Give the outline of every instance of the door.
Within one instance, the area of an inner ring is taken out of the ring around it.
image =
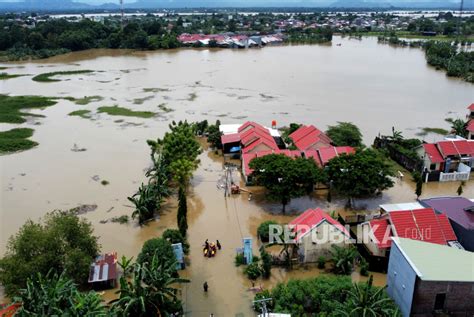
[[[446,297],[446,293],[438,293],[440,294],[436,294],[434,309],[436,311],[440,311],[444,310]]]

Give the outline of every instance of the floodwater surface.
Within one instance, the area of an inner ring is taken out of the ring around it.
[[[427,66],[421,50],[378,45],[376,39],[352,40],[335,37],[333,46],[288,46],[246,50],[184,50],[145,52],[95,50],[64,55],[37,62],[8,64],[8,72],[35,75],[46,72],[86,69],[95,70],[92,74],[59,77],[62,81],[49,83],[33,82],[30,75],[0,82],[0,93],[15,95],[37,95],[63,97],[101,96],[103,100],[80,106],[68,100],[59,100],[57,105],[33,112],[45,115],[20,126],[35,128],[34,139],[40,146],[26,152],[0,156],[0,254],[4,253],[8,239],[28,219],[38,219],[51,210],[72,208],[82,204],[97,204],[98,209],[85,215],[93,224],[104,251],[117,251],[119,255],[136,256],[145,240],[159,236],[167,227],[176,227],[176,201],[172,198],[164,207],[160,219],[141,228],[133,222],[123,225],[101,221],[133,212],[126,196],[131,196],[145,179],[144,170],[150,165],[149,150],[145,141],[163,136],[172,120],[219,120],[224,123],[239,123],[250,119],[267,125],[274,119],[281,126],[294,122],[313,124],[323,130],[339,121],[351,121],[361,128],[367,145],[380,133],[391,133],[392,125],[407,137],[414,137],[421,127],[450,127],[443,119],[450,117],[465,117],[467,106],[473,102],[474,90],[472,84],[447,78],[445,74]],[[237,314],[251,316],[252,284],[233,263],[236,248],[240,247],[242,237],[255,237],[257,227],[263,220],[274,219],[283,223],[291,221],[295,214],[316,206],[329,210],[337,210],[343,207],[345,199],[335,197],[330,205],[319,195],[295,200],[289,207],[289,215],[280,215],[280,205],[266,202],[258,194],[250,202],[246,194],[228,198],[216,186],[223,174],[222,160],[212,152],[206,151],[201,156],[202,162],[193,179],[189,197],[189,241],[191,245],[190,262],[184,273],[192,282],[182,288],[186,312],[191,316],[233,316]],[[413,201],[415,197],[413,183],[406,178],[378,198],[358,201],[361,206],[374,211],[380,203]],[[268,288],[291,277],[308,277],[326,273],[311,267],[288,272],[276,267],[270,280],[255,283],[257,287]],[[152,118],[118,117],[96,112],[97,107],[113,105],[158,113]],[[435,195],[455,195],[457,183],[425,185],[423,197]],[[203,258],[201,246],[205,239],[221,241],[223,248],[214,259]],[[67,116],[70,112],[82,109],[92,110],[91,119]],[[474,188],[469,182],[464,189],[466,197],[474,197]],[[384,274],[376,274],[376,285],[385,285]],[[205,280],[209,285],[209,293],[204,294],[201,287]],[[18,126],[0,124],[0,132]],[[426,141],[433,141],[437,136],[429,135]],[[113,292],[107,292],[104,297],[113,298]],[[83,152],[71,151],[76,148],[85,148]],[[354,273],[353,280],[364,279]],[[101,180],[107,180],[109,185],[102,185]],[[254,253],[259,254],[255,242]],[[235,180],[241,179],[236,171]]]

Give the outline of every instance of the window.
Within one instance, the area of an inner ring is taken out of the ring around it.
[[[434,309],[436,311],[444,310],[445,303],[446,297],[446,293],[438,293],[440,294],[436,294]]]
[[[436,164],[432,164],[431,163],[430,168],[431,171],[436,170]]]

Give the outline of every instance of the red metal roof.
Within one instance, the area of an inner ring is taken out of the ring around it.
[[[233,134],[222,135],[221,138],[221,142],[223,145],[226,144],[232,143],[236,143],[241,141],[241,138],[239,133],[235,133]]]
[[[447,245],[449,241],[457,240],[456,236],[451,226],[447,220],[439,217],[432,208],[425,208],[425,209],[398,211],[390,212],[389,215],[390,222],[395,236],[439,244]]]
[[[253,170],[249,168],[250,161],[257,157],[257,154],[255,153],[244,153],[242,156],[242,166],[244,175],[249,176],[251,173],[252,175]]]
[[[258,127],[259,128],[267,130],[263,127],[263,126],[255,122],[250,121],[246,121],[240,128],[239,126],[238,132],[241,133],[249,127],[254,128]]]
[[[342,147],[338,147],[331,146],[318,149],[319,154],[322,165],[325,165],[333,158],[342,154],[350,154],[355,153],[355,149],[351,147],[346,146]]]
[[[374,241],[377,245],[379,249],[389,248],[391,245],[392,241],[391,236],[392,238],[392,233],[390,229],[388,220],[386,219],[374,219],[369,222],[375,241]]]
[[[458,140],[454,141],[441,141],[437,143],[438,147],[440,151],[443,155],[444,157],[453,155],[454,156],[466,155],[470,155],[474,154],[472,143],[466,140]]]
[[[4,306],[0,305],[0,317],[13,317],[18,309],[22,305],[18,304],[13,304],[8,306],[2,307]]]
[[[268,139],[264,138],[258,138],[247,146],[242,150],[243,153],[247,153],[252,150],[256,147],[263,144],[264,145],[265,145],[270,149],[268,150],[273,150],[277,151],[278,149],[278,147],[275,141],[274,140],[270,141]]]
[[[319,156],[319,155],[318,151],[314,150],[308,150],[303,152],[306,158],[312,158],[316,163],[320,168],[323,165]]]
[[[89,283],[101,282],[113,280],[117,279],[117,253],[106,253],[106,254],[98,256],[93,264],[91,264],[89,275]]]
[[[472,118],[468,123],[466,127],[466,130],[470,132],[474,132],[474,121]]]
[[[309,209],[290,222],[289,225],[293,227],[296,234],[296,240],[298,241],[307,233],[315,227],[319,226],[324,220],[337,228],[349,238],[350,238],[350,234],[346,228],[336,220],[329,216],[326,212],[319,208],[315,209]]]
[[[472,111],[474,111],[474,103],[472,103],[469,107],[468,105],[468,109]]]
[[[320,142],[329,146],[331,142],[330,138],[321,131],[311,124],[310,126],[302,126],[291,134],[289,136],[293,141],[293,142],[298,149],[303,151],[306,150],[316,143]]]
[[[444,159],[435,144],[423,144],[424,149],[429,158],[432,163],[439,163],[444,162]]]

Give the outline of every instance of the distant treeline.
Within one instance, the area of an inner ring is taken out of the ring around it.
[[[71,51],[76,51],[95,48],[162,49],[177,48],[180,44],[176,38],[177,34],[167,29],[160,21],[144,19],[128,23],[123,29],[117,23],[103,24],[86,19],[76,22],[69,22],[63,19],[57,19],[38,23],[36,27],[30,28],[23,27],[15,24],[7,25],[7,22],[0,20],[0,51],[4,51],[4,59],[17,60],[28,58],[43,58]]]

